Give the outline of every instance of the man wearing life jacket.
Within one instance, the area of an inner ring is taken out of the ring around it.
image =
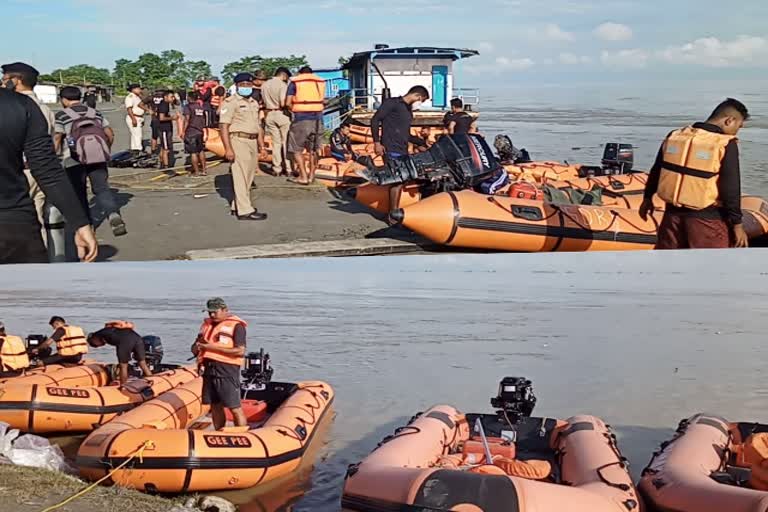
[[[88,347],[85,334],[82,328],[67,324],[65,320],[59,316],[55,316],[50,319],[49,324],[54,330],[53,334],[36,349],[32,351],[34,355],[55,343],[57,348],[57,353],[41,360],[44,365],[59,364],[79,364],[84,356],[88,351]]]
[[[702,122],[671,132],[662,144],[646,185],[643,202],[640,208],[640,216],[645,220],[654,209],[652,200],[655,193],[667,203],[661,224],[658,229],[657,249],[713,248],[748,247],[748,238],[742,225],[739,153],[736,136],[749,116],[747,108],[739,101],[729,98],[716,107],[706,122]]]
[[[11,336],[6,333],[4,324],[0,321],[0,378],[5,378],[16,377],[22,375],[24,371],[30,367],[30,362],[23,339],[17,336]]]
[[[121,385],[125,384],[129,378],[128,366],[132,359],[137,362],[143,373],[144,377],[151,376],[152,372],[146,362],[146,354],[144,341],[140,335],[134,331],[134,323],[123,321],[113,321],[105,324],[104,328],[88,335],[87,343],[94,348],[98,348],[108,344],[115,347],[119,366],[119,379]]]
[[[223,429],[226,423],[225,408],[230,410],[236,426],[246,426],[247,422],[241,406],[240,373],[246,349],[246,322],[238,317],[230,313],[223,298],[213,298],[208,300],[204,312],[208,312],[208,318],[203,321],[196,340],[192,347],[192,352],[203,366],[203,383],[202,404],[210,404],[214,427],[218,430]]]
[[[286,104],[293,114],[293,119],[288,135],[287,152],[292,154],[296,169],[299,173],[299,177],[295,179],[289,177],[289,181],[303,185],[308,185],[314,182],[317,167],[323,129],[323,113],[325,105],[325,80],[314,74],[310,66],[304,66],[299,71],[298,75],[292,78],[288,86],[286,97]],[[303,152],[306,148],[309,158],[309,165],[305,163]]]

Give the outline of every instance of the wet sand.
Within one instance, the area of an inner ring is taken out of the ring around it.
[[[208,178],[192,178],[180,176],[154,181],[150,179],[164,174],[154,170],[115,168],[110,171],[110,180],[128,230],[127,236],[115,237],[107,224],[97,227],[97,237],[101,246],[99,259],[117,261],[178,259],[189,250],[276,243],[356,239],[386,228],[386,224],[364,208],[320,185],[306,187],[290,184],[284,178],[257,176],[251,198],[258,210],[269,214],[268,220],[258,222],[237,220],[229,214],[229,200],[233,195],[228,163],[210,168]],[[113,105],[106,105],[104,111],[116,135],[113,153],[127,150],[130,136],[122,112]],[[182,144],[176,136],[177,165],[183,164]],[[145,139],[149,139],[149,126],[145,130]]]

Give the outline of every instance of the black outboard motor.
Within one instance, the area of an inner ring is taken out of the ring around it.
[[[41,359],[48,357],[52,354],[53,349],[51,345],[41,351],[39,347],[48,337],[44,335],[31,334],[26,337],[26,347],[27,353],[30,358],[30,362],[31,366],[39,366],[41,363]],[[32,351],[37,349],[38,353],[33,355]]]
[[[634,157],[633,147],[631,144],[611,143],[607,143],[605,146],[602,162],[603,167],[607,174],[626,174],[632,172]]]
[[[147,365],[153,373],[161,371],[161,363],[164,355],[164,351],[161,339],[159,336],[153,335],[149,335],[141,337],[144,343]]]
[[[501,165],[483,137],[477,134],[456,134],[442,137],[426,152],[400,159],[389,160],[385,166],[380,168],[370,168],[362,174],[371,182],[378,185],[391,185],[416,181],[429,182],[440,181],[444,182],[446,190],[458,190],[471,188],[485,180],[500,169]]]
[[[497,414],[513,425],[519,423],[522,418],[531,416],[537,400],[533,393],[532,382],[526,378],[516,377],[506,377],[500,382],[498,396],[491,398],[491,405],[497,410]]]
[[[274,371],[271,365],[270,355],[261,348],[259,352],[248,353],[245,358],[244,368],[242,374],[244,380],[240,386],[244,391],[263,389],[268,382],[270,382]]]

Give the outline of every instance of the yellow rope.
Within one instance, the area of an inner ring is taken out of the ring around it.
[[[133,460],[138,457],[140,462],[143,462],[143,452],[147,449],[154,449],[154,443],[148,440],[133,453],[129,458],[106,475],[83,490],[70,497],[58,504],[48,507],[40,512],[50,512],[64,506],[74,500],[84,495],[94,489],[101,483],[109,478],[116,472],[124,467]]]

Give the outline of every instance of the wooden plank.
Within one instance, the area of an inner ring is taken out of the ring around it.
[[[186,251],[186,257],[191,260],[276,258],[325,257],[356,256],[362,256],[413,253],[436,247],[432,243],[410,240],[399,240],[384,238],[364,239],[308,242],[297,242],[281,244],[265,244],[215,249],[209,249]]]

